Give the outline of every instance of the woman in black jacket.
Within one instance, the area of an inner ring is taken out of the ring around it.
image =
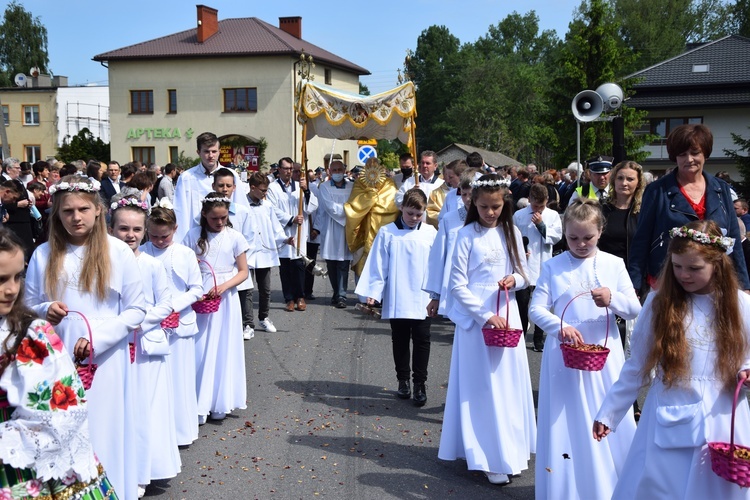
[[[33,236],[31,222],[31,203],[29,195],[23,184],[19,179],[21,172],[20,162],[15,158],[7,158],[2,162],[3,178],[9,180],[14,184],[19,195],[16,201],[2,205],[7,212],[9,217],[4,226],[14,232],[21,240],[24,246],[25,260],[28,261],[34,248]]]

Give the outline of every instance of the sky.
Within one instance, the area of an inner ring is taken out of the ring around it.
[[[363,2],[343,2],[327,0],[294,0],[260,1],[234,0],[205,0],[205,5],[218,9],[219,20],[242,17],[257,17],[277,27],[279,17],[302,16],[302,38],[369,70],[371,75],[360,78],[373,94],[387,90],[397,85],[397,70],[402,67],[407,49],[415,50],[418,36],[431,25],[443,25],[463,43],[472,42],[486,34],[489,26],[496,24],[515,10],[522,15],[534,9],[540,20],[540,30],[555,30],[559,38],[563,38],[580,0],[528,0],[524,2],[481,0],[426,0]],[[68,77],[68,85],[107,84],[107,69],[92,59],[95,55],[196,27],[196,2],[168,0],[19,0],[20,4],[47,28],[51,73]]]

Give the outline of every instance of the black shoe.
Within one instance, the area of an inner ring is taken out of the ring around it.
[[[539,353],[543,352],[543,346],[534,346],[532,350],[534,351],[532,352],[539,352]]]
[[[304,298],[308,301],[312,301],[316,300],[316,298],[312,293],[310,294],[306,294]]]
[[[339,300],[339,298],[337,297],[333,297],[330,302],[331,307],[332,306],[336,306],[338,304]]]
[[[411,397],[411,393],[410,384],[408,380],[399,380],[399,386],[397,392],[397,397],[401,399],[408,399]]]
[[[339,299],[336,304],[335,307],[341,309],[348,307],[345,299]]]
[[[414,393],[413,398],[415,406],[421,407],[425,405],[427,400],[426,392],[426,388],[424,383],[414,383]]]

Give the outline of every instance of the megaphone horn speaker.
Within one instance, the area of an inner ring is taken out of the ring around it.
[[[588,122],[593,121],[601,115],[604,105],[602,98],[597,92],[589,90],[585,90],[578,93],[574,98],[572,102],[572,111],[575,118],[581,122]]]

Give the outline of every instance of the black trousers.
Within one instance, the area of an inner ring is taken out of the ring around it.
[[[515,293],[524,335],[528,328],[528,312],[532,293],[535,287],[533,285],[526,288],[515,292]],[[540,327],[535,325],[535,328],[533,334],[533,346],[542,349],[544,345],[544,332]]]
[[[271,268],[261,268],[259,269],[250,269],[249,271],[255,282],[255,287],[258,291],[259,296],[258,317],[260,322],[268,317],[270,306],[270,282]],[[241,306],[243,327],[248,326],[255,329],[253,309],[253,289],[238,291]]]
[[[306,247],[307,252],[306,254],[313,262],[307,266],[306,272],[304,278],[304,295],[309,296],[313,295],[314,276],[312,273],[313,267],[315,266],[320,245],[319,243],[315,243],[307,242]]]
[[[280,269],[279,269],[283,295],[285,302],[294,301],[304,297],[303,289],[305,277],[305,267],[302,259],[280,258]]]
[[[404,380],[408,381],[413,369],[413,383],[425,383],[427,379],[430,350],[430,333],[431,317],[422,320],[410,319],[391,319],[393,356],[398,380]],[[411,343],[414,348],[410,354]],[[411,369],[410,366],[410,356],[411,358]]]

